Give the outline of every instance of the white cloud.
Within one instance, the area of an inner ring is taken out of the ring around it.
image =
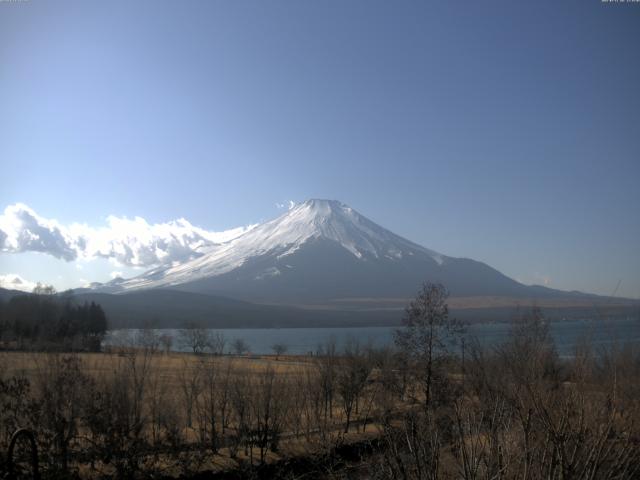
[[[54,220],[41,217],[34,210],[23,204],[15,204],[7,207],[0,217],[0,252],[16,253],[31,251],[46,253],[68,261],[77,260],[90,260],[96,258],[106,258],[116,265],[124,265],[136,267],[147,267],[166,263],[181,262],[201,255],[203,251],[215,245],[235,238],[255,226],[240,227],[222,232],[209,231],[193,225],[183,218],[159,224],[150,224],[144,219],[138,216],[131,219],[124,217],[109,216],[106,221],[106,226],[95,228],[83,224],[75,223],[65,226]]]
[[[2,251],[16,252],[31,251],[48,253],[56,257],[69,261],[75,259],[77,255],[73,240],[65,229],[54,220],[45,219],[39,216],[31,209],[22,203],[8,206],[0,217],[0,240],[2,240]]]
[[[36,286],[36,283],[27,280],[23,278],[16,274],[5,274],[0,276],[0,288],[25,291],[31,293]]]
[[[289,210],[290,210],[296,206],[296,202],[290,200],[287,202],[281,203],[277,203],[275,204],[278,209],[282,209],[286,208]]]
[[[123,272],[119,271],[114,271],[110,273],[110,277],[113,279],[119,278],[123,278],[124,276]]]

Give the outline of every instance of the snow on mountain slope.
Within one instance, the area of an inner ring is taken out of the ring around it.
[[[313,240],[321,239],[333,242],[363,262],[383,259],[398,260],[413,256],[430,259],[440,266],[450,258],[425,248],[396,235],[372,222],[348,206],[337,201],[312,199],[296,206],[281,216],[256,227],[241,236],[221,245],[213,247],[200,257],[177,266],[161,267],[129,280],[120,283],[120,287],[124,290],[178,285],[228,273],[240,267],[253,258],[270,255],[280,260],[294,253]],[[273,267],[264,272],[260,278],[279,275],[281,271]]]

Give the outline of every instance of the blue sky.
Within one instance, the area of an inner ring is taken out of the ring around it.
[[[107,218],[140,217],[151,225],[182,218],[208,231],[219,231],[272,218],[282,212],[275,204],[315,197],[339,199],[392,231],[442,253],[478,259],[523,282],[608,294],[621,282],[618,294],[640,298],[640,4],[609,4],[597,0],[516,2],[512,1],[447,2],[329,1],[304,2],[170,1],[103,2],[30,0],[0,4],[0,210],[20,202],[45,219],[55,219],[62,225],[78,223],[95,228],[107,226]],[[30,281],[42,280],[64,288],[95,280],[104,281],[115,271],[131,275],[135,270],[112,259],[65,261],[44,253],[0,253],[0,275],[16,274]]]

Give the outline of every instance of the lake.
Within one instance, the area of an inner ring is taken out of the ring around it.
[[[286,345],[288,354],[305,354],[316,351],[318,346],[334,338],[339,350],[352,338],[363,344],[371,344],[379,347],[393,343],[393,332],[399,327],[355,327],[353,328],[293,328],[271,329],[211,329],[211,332],[221,332],[227,341],[227,351],[235,339],[243,339],[249,346],[252,354],[269,354],[273,352],[271,347],[277,343]],[[604,320],[576,320],[551,322],[551,330],[558,352],[562,356],[571,356],[579,342],[587,336],[596,348],[614,345],[633,344],[640,345],[640,320],[635,318]],[[493,346],[498,345],[507,339],[511,330],[511,325],[504,323],[492,323],[490,324],[475,324],[468,327],[465,337],[469,340],[475,338],[484,346]],[[123,345],[135,338],[138,333],[136,329],[110,331],[105,341],[105,345]],[[172,350],[177,351],[189,351],[186,347],[180,345],[178,338],[178,330],[172,329],[157,330],[157,334],[169,334],[174,338]]]

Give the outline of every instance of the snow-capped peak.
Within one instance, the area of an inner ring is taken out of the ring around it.
[[[396,235],[372,222],[347,205],[335,200],[311,199],[295,207],[286,214],[264,226],[271,224],[269,229],[270,237],[277,236],[279,245],[290,245],[293,250],[310,238],[323,238],[335,241],[358,258],[368,255],[375,257],[387,256],[393,258],[400,258],[406,250],[412,250],[416,248],[422,248]],[[435,252],[430,252],[435,256],[440,256]]]
[[[440,265],[443,261],[443,256],[400,237],[372,222],[347,205],[335,200],[311,199],[297,205],[275,219],[259,225],[231,241],[214,247],[202,256],[177,266],[160,268],[125,282],[121,285],[127,289],[179,284],[207,277],[220,275],[229,272],[242,265],[249,259],[269,254],[279,259],[292,254],[312,239],[321,239],[335,242],[359,259],[399,259],[413,255],[429,256]]]

